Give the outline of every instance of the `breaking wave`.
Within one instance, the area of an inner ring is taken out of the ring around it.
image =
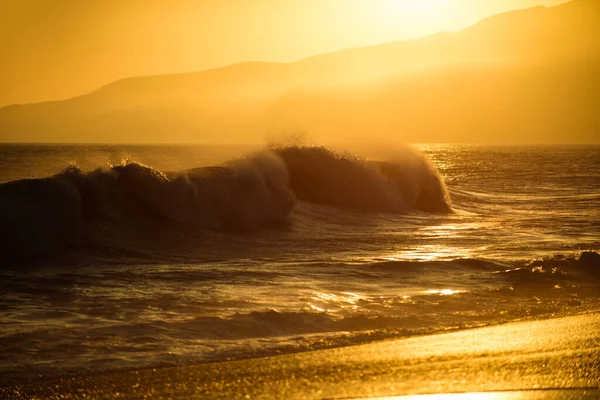
[[[431,212],[451,212],[451,206],[445,185],[434,167],[421,155],[409,150],[404,151],[389,161],[368,162],[351,155],[338,154],[324,147],[303,147],[291,146],[273,150],[285,161],[289,174],[291,187],[300,199],[315,203],[326,204],[367,211],[394,213],[403,213],[416,210]]]
[[[405,213],[416,211],[443,213],[452,212],[445,185],[436,170],[424,157],[413,152],[404,152],[395,159],[383,162],[370,162],[352,156],[339,154],[324,147],[287,146],[256,153],[218,166],[204,167],[178,172],[163,172],[135,162],[127,161],[120,165],[84,172],[73,165],[53,177],[8,182],[0,185],[0,236],[5,238],[0,245],[0,251],[10,260],[62,253],[65,249],[82,242],[94,242],[100,238],[110,237],[115,242],[133,242],[166,230],[179,234],[187,229],[203,231],[244,231],[287,223],[297,200],[368,212]]]

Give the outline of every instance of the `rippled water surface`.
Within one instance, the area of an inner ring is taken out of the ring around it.
[[[99,146],[1,145],[0,150],[0,183],[29,178],[25,183],[0,184],[0,214],[5,244],[0,275],[0,383],[111,369],[204,362],[291,352],[499,323],[507,321],[576,313],[597,308],[600,286],[600,186],[600,146],[508,146],[418,145],[434,165],[393,161],[403,170],[372,173],[370,164],[351,159],[329,159],[329,152],[278,153],[243,161],[230,161],[227,168],[186,170],[219,164],[256,148],[189,146]],[[436,186],[438,173],[446,184],[453,212],[438,211],[446,189]],[[41,180],[65,169],[73,161],[82,169],[70,176]],[[129,166],[114,170],[108,166],[127,158],[152,167]],[[76,205],[64,207],[74,187],[78,188]],[[414,157],[404,151],[398,157]]]

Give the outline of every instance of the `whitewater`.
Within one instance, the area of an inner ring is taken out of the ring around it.
[[[315,145],[229,146],[6,145],[0,145],[0,380],[0,385],[113,370],[188,364],[266,356],[496,324],[511,321],[576,314],[600,308],[600,146],[553,145],[535,146],[431,145],[377,148],[350,152]]]

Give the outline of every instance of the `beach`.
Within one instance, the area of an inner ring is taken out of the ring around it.
[[[213,364],[111,373],[87,377],[79,377],[2,389],[0,393],[4,398],[186,398],[242,399],[246,398],[291,399],[351,398],[443,393],[522,390],[579,389],[591,396],[600,394],[600,313],[589,313],[572,317],[506,324],[497,326],[353,346],[296,354]]]
[[[1,145],[3,174],[0,186],[0,213],[3,261],[0,271],[0,386],[30,385],[75,377],[157,369],[195,365],[239,365],[221,363],[289,354],[289,360],[309,360],[297,354],[396,339],[408,339],[508,323],[573,316],[599,309],[598,288],[600,265],[598,212],[599,146],[503,146],[433,145],[398,149],[391,158],[362,159],[319,146],[265,148],[231,157],[241,149],[204,146],[157,146]],[[232,384],[264,367],[270,377],[272,364],[254,360],[249,368],[239,366],[226,381]],[[403,384],[429,391],[437,390],[412,377]],[[128,156],[122,163],[103,166],[102,161]],[[376,364],[356,367],[352,370],[379,371]],[[433,376],[446,377],[446,371],[437,371]],[[77,163],[64,168],[67,158]],[[214,381],[203,377],[203,387]]]
[[[112,1],[58,2],[25,0],[0,2],[0,25],[5,31],[6,62],[1,64],[0,117],[0,399],[135,398],[183,399],[348,399],[413,400],[600,399],[600,43],[600,0],[330,0],[308,1]]]

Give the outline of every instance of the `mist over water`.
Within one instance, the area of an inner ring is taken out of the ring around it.
[[[30,146],[0,145],[0,229],[1,233],[0,306],[1,383],[110,369],[203,362],[299,351],[532,318],[571,314],[597,309],[600,280],[600,213],[600,146],[503,146],[429,145],[414,149],[396,149],[368,158],[317,146],[272,146],[268,149],[208,146],[122,147],[100,146]]]

